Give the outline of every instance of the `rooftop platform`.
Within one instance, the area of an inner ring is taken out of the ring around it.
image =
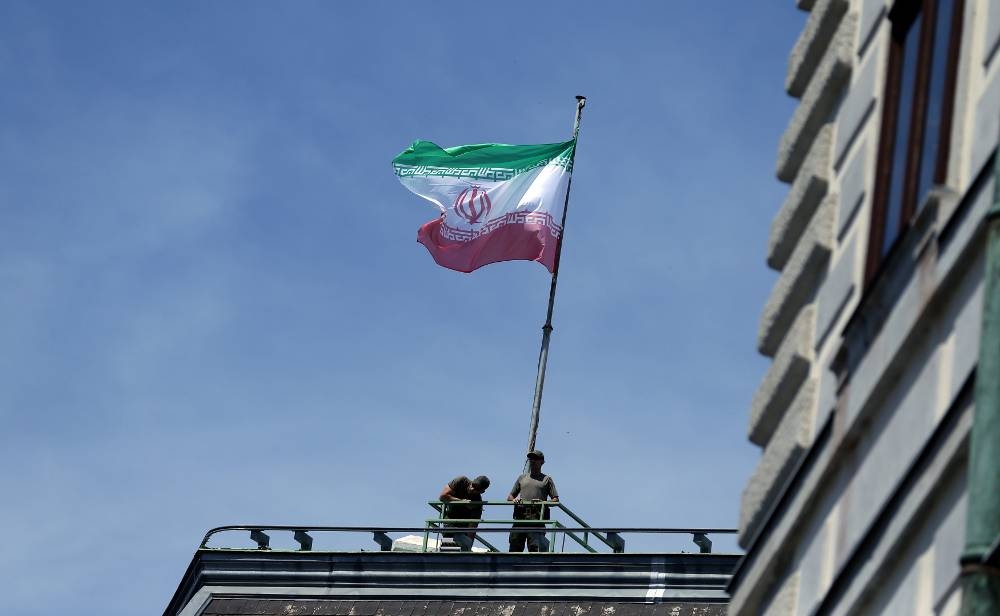
[[[174,616],[328,614],[332,615],[425,614],[512,615],[521,614],[657,614],[710,616],[724,614],[728,596],[725,589],[740,555],[704,553],[545,552],[541,553],[472,552],[322,551],[204,548],[197,551],[164,615]]]
[[[165,616],[270,615],[406,616],[441,615],[487,616],[624,615],[715,616],[725,614],[728,598],[726,588],[741,554],[712,553],[711,535],[736,532],[730,529],[596,528],[588,526],[563,505],[552,504],[552,519],[542,520],[537,537],[548,551],[523,553],[502,552],[496,546],[506,546],[513,519],[484,520],[476,531],[476,546],[463,538],[470,529],[451,525],[462,520],[444,520],[438,502],[431,503],[438,515],[425,521],[424,527],[349,527],[227,526],[208,531],[165,612]],[[691,551],[627,551],[626,546],[643,550],[654,544],[636,539],[640,535],[681,539],[687,534]]]
[[[725,590],[739,556],[730,554],[524,553],[447,553],[368,552],[340,553],[199,549],[165,614],[189,616],[206,616],[210,614],[400,614],[458,614],[453,604],[446,612],[417,607],[443,601],[488,606],[509,615],[508,606],[577,605],[600,606],[662,603],[685,609],[664,614],[723,614],[728,597]],[[386,612],[388,602],[400,612]],[[405,611],[396,603],[402,602],[410,606]],[[477,610],[469,614],[499,613]]]

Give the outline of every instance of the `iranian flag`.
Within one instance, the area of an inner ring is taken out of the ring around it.
[[[490,263],[513,260],[538,261],[552,273],[555,267],[557,247],[562,234],[561,213],[565,201],[572,169],[575,139],[563,143],[534,145],[479,144],[442,148],[428,141],[417,141],[392,160],[395,173],[406,188],[433,203],[440,211],[440,217],[421,226],[417,234],[418,242],[424,245],[438,264],[457,271],[470,272]]]

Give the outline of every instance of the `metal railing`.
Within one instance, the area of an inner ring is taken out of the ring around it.
[[[737,533],[734,529],[712,528],[591,527],[561,502],[539,501],[520,503],[539,507],[540,512],[549,511],[551,519],[530,520],[507,518],[487,519],[445,518],[445,502],[430,500],[429,505],[437,511],[437,517],[427,519],[422,527],[252,525],[236,525],[213,528],[206,533],[199,546],[203,550],[243,550],[248,548],[231,545],[210,545],[213,537],[232,532],[247,532],[258,550],[282,549],[271,547],[271,533],[289,533],[299,548],[286,551],[319,552],[346,551],[314,548],[314,540],[319,534],[330,535],[369,533],[380,551],[391,551],[396,543],[398,551],[404,551],[398,544],[404,537],[394,539],[390,536],[410,532],[410,542],[405,551],[426,552],[454,551],[459,552],[504,552],[482,535],[516,532],[531,533],[543,553],[565,552],[567,540],[589,553],[609,552],[624,553],[626,534],[689,534],[700,553],[712,553],[711,535]],[[504,501],[482,501],[484,507],[513,507],[516,503]]]

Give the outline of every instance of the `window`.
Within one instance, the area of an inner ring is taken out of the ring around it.
[[[881,264],[911,220],[932,187],[946,182],[949,142],[960,38],[963,0],[897,0],[889,15],[892,28],[876,174],[866,274],[867,283],[873,279]]]

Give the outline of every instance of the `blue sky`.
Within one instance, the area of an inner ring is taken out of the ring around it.
[[[549,276],[542,266],[527,262],[495,264],[468,275],[438,268],[415,239],[416,229],[437,211],[396,182],[389,160],[416,138],[441,144],[558,142],[570,136],[575,94],[589,96],[579,143],[538,443],[566,504],[595,526],[736,526],[741,491],[760,454],[745,438],[750,399],[768,363],[754,351],[758,317],[776,276],[763,264],[769,225],[787,189],[774,179],[775,148],[795,103],[782,89],[787,57],[806,17],[789,2],[506,3],[6,2],[0,7],[0,443],[1,613],[26,615],[60,613],[72,601],[78,614],[160,613],[207,529],[225,524],[420,525],[430,512],[426,504],[456,474],[491,476],[488,498],[502,500],[522,466]],[[695,549],[683,539],[668,549]]]

